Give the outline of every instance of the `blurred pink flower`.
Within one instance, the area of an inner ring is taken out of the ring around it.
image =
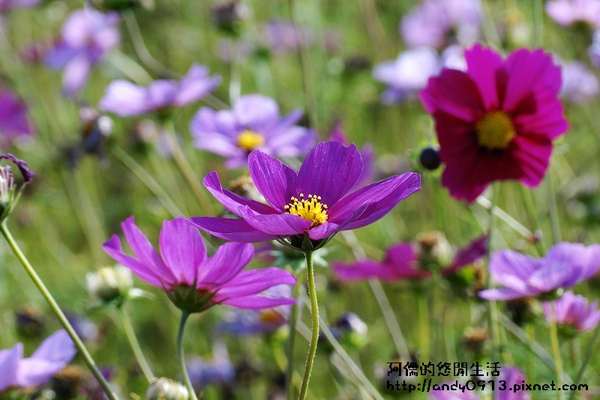
[[[442,185],[448,188],[453,197],[472,202],[483,192],[490,183],[499,180],[518,180],[530,187],[536,187],[545,175],[553,147],[552,141],[567,131],[568,127],[558,95],[561,85],[561,69],[552,62],[552,57],[541,50],[532,51],[524,49],[516,50],[505,60],[493,50],[479,45],[465,51],[467,66],[466,72],[446,68],[437,76],[430,79],[426,88],[420,92],[420,98],[425,108],[434,118],[440,149],[440,157],[445,166],[442,178]]]
[[[0,0],[0,13],[5,13],[10,11],[14,9],[23,8],[30,8],[35,6],[41,2],[41,0]]]
[[[600,28],[600,0],[553,0],[546,3],[545,8],[548,15],[557,23],[564,26],[569,26],[579,22],[583,22],[589,24],[592,29],[596,29]]]
[[[0,88],[0,147],[4,148],[12,146],[14,143],[24,139],[28,139],[35,135],[36,131],[34,127],[29,121],[27,115],[27,105],[13,93],[7,90]]]
[[[563,294],[560,298],[552,302],[543,302],[542,304],[546,319],[549,323],[553,318],[558,324],[570,326],[578,332],[584,332],[595,328],[600,321],[600,311],[598,308],[598,300],[589,304],[587,299],[580,295],[576,295],[569,291]]]

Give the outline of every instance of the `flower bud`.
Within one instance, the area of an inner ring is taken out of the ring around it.
[[[88,273],[86,276],[88,293],[104,302],[110,302],[126,294],[133,286],[133,279],[130,269],[118,264],[113,267],[105,267],[94,273]]]
[[[16,164],[24,180],[24,183],[17,192],[17,187],[15,183],[13,174],[10,166],[0,166],[0,222],[7,218],[19,199],[22,191],[25,185],[30,183],[35,174],[28,168],[28,167],[26,162],[17,158],[11,154],[0,154],[0,160],[7,159]]]
[[[235,0],[225,0],[227,1],[222,1],[214,5],[211,10],[213,19],[217,27],[223,32],[236,35],[239,33],[241,25],[244,21],[248,19],[249,13],[248,7],[245,4]]]
[[[160,378],[154,379],[147,391],[147,400],[187,400],[189,396],[187,389],[182,385],[167,378]]]
[[[421,152],[419,156],[419,161],[422,166],[428,170],[436,170],[441,165],[441,161],[438,150],[431,147],[425,147]]]
[[[453,252],[449,243],[443,234],[443,233],[436,231],[421,233],[416,237],[417,247],[417,252],[420,268],[425,270],[438,269],[446,267],[452,262]]]

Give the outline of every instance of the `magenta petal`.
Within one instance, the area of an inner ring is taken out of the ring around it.
[[[16,384],[17,372],[19,361],[21,360],[23,353],[23,346],[21,343],[17,343],[13,348],[0,351],[0,392]]]
[[[197,287],[201,290],[201,284],[206,283],[217,285],[225,285],[234,277],[250,262],[254,255],[254,249],[251,244],[245,243],[228,242],[219,247],[213,256],[208,259],[202,266],[199,272]]]
[[[269,203],[281,212],[284,212],[284,206],[290,202],[292,196],[296,196],[296,185],[297,177],[296,172],[275,158],[260,151],[253,151],[248,158],[248,166],[251,177],[258,190],[265,198]]]
[[[299,234],[303,234],[312,225],[312,221],[307,221],[300,217],[292,214],[276,214],[262,215],[254,213],[247,207],[241,210],[241,215],[247,223],[256,229],[268,234],[279,236],[287,236]]]
[[[276,239],[277,235],[269,234],[256,229],[243,220],[237,219],[220,218],[212,217],[196,217],[189,220],[188,221],[197,227],[215,236],[225,240],[240,242],[249,242],[247,243],[268,241]]]
[[[288,272],[282,269],[274,267],[269,268],[249,270],[240,273],[232,279],[227,282],[221,289],[219,289],[216,296],[224,299],[236,297],[246,296],[259,293],[273,286],[284,284],[291,285],[295,285],[297,282],[296,278]]]
[[[223,189],[217,173],[213,171],[212,173],[207,174],[203,181],[204,186],[209,190],[214,197],[230,211],[236,215],[241,216],[240,209],[246,206],[258,213],[265,214],[272,214],[276,212],[274,209],[264,204],[258,202],[238,195],[228,190]]]
[[[365,226],[378,220],[388,213],[402,200],[421,189],[420,184],[420,175],[416,173],[405,173],[405,174],[393,176],[384,180],[376,182],[358,190],[345,197],[330,208],[330,218],[332,222],[339,222],[347,217],[357,209],[366,205],[366,209],[361,214],[358,218],[348,224],[344,229],[353,229]]]
[[[334,273],[340,280],[349,281],[353,281],[373,279],[377,279],[385,281],[393,281],[397,279],[391,268],[388,268],[380,263],[373,260],[361,260],[354,263],[347,264],[338,262],[334,262],[332,265],[332,269]]]
[[[488,251],[488,243],[489,239],[487,234],[485,234],[471,242],[465,247],[459,250],[455,256],[450,266],[442,271],[442,275],[446,275],[452,273],[462,267],[470,264],[486,256]]]
[[[259,295],[250,295],[252,296],[237,297],[231,298],[223,301],[221,304],[243,309],[258,309],[271,308],[286,305],[292,305],[296,303],[294,299],[286,297],[270,297]]]
[[[161,280],[154,271],[141,261],[133,257],[122,252],[120,241],[117,235],[113,235],[110,240],[104,243],[103,248],[114,260],[130,269],[134,274],[144,281],[154,286],[162,287],[162,284]]]
[[[162,258],[168,267],[175,276],[175,280],[180,284],[193,285],[196,280],[198,272],[198,268],[206,259],[206,249],[200,233],[194,227],[187,223],[185,218],[175,218],[177,219],[164,221],[160,234],[159,241],[159,247],[161,252]]]
[[[298,174],[298,191],[306,196],[310,194],[322,197],[322,202],[331,207],[341,198],[348,193],[355,184],[362,172],[363,164],[360,153],[353,144],[348,147],[339,142],[332,141],[318,144],[310,151],[303,163]]]
[[[517,291],[512,289],[504,288],[497,289],[491,289],[480,291],[478,294],[479,297],[488,300],[497,300],[502,301],[507,300],[511,300],[527,296],[528,294],[521,291]]]
[[[503,61],[501,56],[491,49],[476,44],[472,49],[465,51],[465,58],[469,76],[478,87],[481,95],[485,110],[493,110],[497,109],[499,105],[498,90],[496,86],[497,80],[497,72],[503,67]]]

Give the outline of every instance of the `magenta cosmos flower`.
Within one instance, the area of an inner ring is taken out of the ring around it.
[[[134,223],[134,218],[130,217],[121,224],[124,234],[136,257],[123,253],[118,235],[114,236],[102,246],[108,254],[118,262],[129,268],[139,278],[152,285],[163,289],[178,308],[190,312],[199,312],[219,303],[237,308],[256,309],[296,303],[293,299],[287,297],[260,295],[266,289],[281,284],[296,285],[296,279],[286,271],[275,267],[242,271],[254,256],[254,249],[250,244],[238,243],[226,243],[218,248],[213,257],[207,257],[205,245],[199,232],[182,218],[164,221],[159,238],[160,256],[154,249],[146,237]]]
[[[10,91],[0,88],[0,147],[4,148],[9,147],[18,142],[30,139],[36,133],[35,129],[29,121],[27,114],[27,108],[26,104]]]
[[[332,268],[335,275],[343,281],[353,281],[371,279],[378,279],[383,281],[392,282],[404,279],[426,279],[432,276],[430,271],[419,268],[419,254],[414,243],[399,243],[388,248],[382,262],[366,259],[351,263],[334,262]],[[487,235],[483,235],[458,251],[449,265],[442,266],[440,273],[444,276],[451,274],[487,255]]]
[[[590,304],[586,298],[580,295],[576,295],[569,291],[551,303],[547,302],[542,303],[547,322],[554,320],[559,324],[569,327],[580,333],[588,331],[596,327],[600,321],[600,310],[598,310],[598,301],[595,301]]]
[[[245,242],[256,242],[289,238],[293,246],[300,248],[305,237],[317,242],[312,245],[316,247],[324,244],[326,240],[339,231],[359,228],[379,220],[401,201],[420,189],[420,177],[416,172],[397,175],[350,192],[362,172],[363,162],[359,152],[353,144],[347,147],[336,141],[318,144],[309,152],[298,173],[271,156],[259,151],[252,152],[249,156],[249,172],[258,190],[266,198],[267,204],[244,198],[222,188],[217,172],[210,172],[204,179],[204,185],[226,208],[241,219],[202,217],[190,219],[196,226],[220,238]]]
[[[227,157],[226,167],[231,168],[237,168],[246,166],[249,153],[255,149],[271,155],[282,157],[295,157],[306,154],[313,144],[316,136],[314,131],[296,125],[303,113],[297,108],[285,117],[280,117],[279,107],[273,99],[259,94],[249,94],[241,97],[233,103],[232,110],[215,111],[206,107],[201,108],[195,115],[190,125],[190,130],[195,139],[194,147]]]
[[[495,280],[505,287],[479,291],[479,297],[490,300],[509,300],[527,296],[536,296],[551,293],[557,290],[571,287],[583,280],[588,279],[600,269],[600,245],[592,245],[588,247],[578,243],[568,243],[564,242],[555,245],[550,249],[544,258],[537,259],[511,250],[504,250],[493,253],[489,265],[490,273]]]
[[[0,351],[0,392],[10,388],[27,388],[37,386],[48,382],[52,376],[64,368],[76,354],[75,346],[65,330],[60,330],[47,338],[29,358],[23,358],[23,343],[17,343],[13,348]]]
[[[514,52],[504,61],[496,51],[477,45],[465,52],[467,72],[444,68],[439,75],[430,79],[428,85],[420,94],[423,105],[434,118],[440,149],[439,155],[446,166],[441,181],[453,197],[473,202],[491,182],[499,180],[518,180],[530,187],[538,186],[545,174],[552,150],[552,140],[565,133],[568,127],[558,95],[561,87],[561,69],[552,62],[552,57],[541,50],[531,51],[523,49]]]
[[[156,80],[146,88],[124,80],[117,80],[112,82],[107,86],[106,91],[99,104],[100,108],[120,116],[133,116],[168,107],[181,107],[196,101],[204,97],[216,88],[221,82],[221,76],[209,76],[208,67],[194,64],[187,73],[180,81],[172,80]]]
[[[86,84],[93,66],[99,63],[108,51],[117,46],[120,41],[120,32],[116,26],[120,19],[117,13],[110,13],[104,14],[93,9],[86,9],[73,11],[63,24],[61,31],[61,38],[52,50],[47,53],[45,61],[47,66],[54,69],[63,69],[63,91],[68,95],[73,95],[79,92]]]
[[[25,8],[30,8],[35,6],[42,1],[40,0],[0,0],[0,13],[6,13],[14,9]]]

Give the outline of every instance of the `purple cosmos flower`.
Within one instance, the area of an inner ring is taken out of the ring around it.
[[[207,257],[205,246],[200,233],[182,218],[164,221],[159,238],[160,256],[153,248],[149,241],[134,223],[134,218],[130,217],[121,224],[127,240],[136,257],[125,254],[122,250],[119,238],[115,235],[103,245],[106,252],[118,262],[132,270],[135,275],[146,282],[164,290],[177,307],[188,312],[199,312],[219,303],[237,308],[256,309],[296,303],[292,298],[258,295],[263,291],[273,286],[282,284],[295,285],[297,280],[286,271],[275,267],[245,271],[241,271],[252,259],[254,252],[252,245],[240,243],[226,243],[218,248],[213,257]]]
[[[222,319],[217,328],[218,332],[239,336],[244,336],[253,335],[261,333],[271,333],[275,331],[280,327],[286,324],[290,311],[290,305],[285,305],[277,307],[259,310],[238,310],[234,309],[227,313]],[[291,297],[291,287],[287,285],[278,285],[267,290],[264,294],[274,295],[281,297]]]
[[[264,25],[264,35],[268,46],[274,54],[285,54],[298,52],[301,49],[310,45],[313,39],[313,33],[307,28],[298,28],[292,21],[277,20],[273,20]]]
[[[560,92],[560,96],[574,103],[581,103],[593,100],[598,94],[600,90],[600,83],[596,75],[587,68],[583,63],[576,61],[567,63],[562,66],[562,84]]]
[[[363,169],[361,175],[358,179],[353,189],[361,187],[371,182],[375,176],[376,170],[374,164],[375,155],[373,145],[370,143],[366,143],[360,150],[363,163]],[[330,133],[330,139],[341,143],[346,146],[351,145],[342,127],[342,123],[339,119],[335,123]]]
[[[456,32],[456,40],[463,45],[470,45],[476,40],[482,17],[481,5],[479,0],[424,0],[414,9],[403,17],[400,26],[400,32],[406,44],[410,47],[428,46],[438,48],[443,47],[450,32]]]
[[[60,330],[47,338],[29,358],[23,358],[23,343],[17,343],[13,348],[0,351],[0,392],[12,387],[26,388],[40,385],[45,383],[56,373],[65,367],[76,354],[76,348],[65,330]]]
[[[231,110],[215,111],[206,107],[201,108],[194,117],[190,125],[190,130],[195,138],[194,147],[212,152],[228,158],[226,164],[227,168],[237,168],[245,166],[248,161],[248,154],[254,150],[259,150],[267,154],[282,157],[295,157],[305,154],[313,145],[316,135],[315,131],[294,125],[300,120],[302,113],[298,108],[284,117],[280,117],[279,108],[273,99],[259,94],[241,96],[233,105]]]
[[[30,8],[35,6],[42,1],[40,0],[0,0],[0,13],[6,13],[14,9],[25,8]]]
[[[586,298],[580,295],[576,295],[569,291],[563,294],[560,298],[552,302],[552,308],[549,302],[542,303],[546,319],[549,323],[554,319],[558,324],[568,326],[581,333],[595,328],[600,321],[600,312],[597,300],[590,304]]]
[[[229,358],[226,348],[223,344],[218,343],[213,351],[214,357],[210,360],[205,360],[199,357],[193,358],[186,362],[186,366],[191,383],[195,390],[200,391],[208,385],[223,384],[230,382],[235,378],[235,369]]]
[[[187,73],[180,81],[170,80],[159,80],[155,81],[145,88],[125,80],[117,80],[110,83],[99,105],[101,109],[112,112],[120,116],[129,116],[140,115],[155,110],[167,107],[180,107],[196,101],[204,97],[216,88],[221,82],[221,76],[209,76],[208,67],[194,64]]]
[[[340,279],[346,281],[353,281],[371,279],[378,279],[383,281],[392,282],[404,279],[426,279],[432,276],[430,271],[419,268],[419,253],[414,243],[399,243],[388,248],[384,260],[380,262],[368,259],[362,260],[352,263],[334,262],[332,266],[334,274]],[[443,266],[440,272],[444,276],[455,272],[461,268],[472,263],[486,255],[487,251],[487,234],[473,241],[457,252],[449,265]]]
[[[35,129],[28,119],[27,114],[27,108],[26,104],[10,91],[0,88],[0,147],[4,148],[9,147],[18,142],[29,139],[36,133]]]
[[[288,237],[294,247],[300,248],[305,236],[319,243],[312,243],[316,247],[325,244],[326,240],[339,231],[355,229],[371,224],[384,216],[402,200],[420,189],[420,175],[411,172],[391,177],[349,193],[361,174],[364,165],[360,154],[354,145],[347,147],[338,142],[332,141],[318,144],[309,152],[298,173],[271,156],[260,151],[254,151],[249,156],[249,172],[258,190],[269,204],[263,204],[237,195],[223,188],[216,172],[209,173],[204,180],[205,187],[230,211],[243,219],[200,217],[191,219],[192,223],[214,235],[223,239],[250,242],[276,240]]]
[[[596,0],[554,0],[546,3],[545,7],[547,13],[554,21],[563,26],[569,26],[580,21],[588,24],[594,29],[600,28],[600,1]]]
[[[529,296],[537,296],[554,291],[558,289],[571,287],[583,280],[587,279],[596,273],[600,267],[600,245],[592,245],[588,247],[578,243],[568,243],[564,242],[555,245],[550,249],[544,258],[536,259],[511,250],[504,250],[496,252],[492,255],[489,266],[490,274],[505,287],[501,288],[490,289],[479,292],[480,297],[489,300],[509,300]]]
[[[93,9],[86,9],[72,12],[62,26],[61,39],[46,55],[46,66],[55,69],[63,69],[63,91],[69,96],[77,94],[86,84],[93,66],[100,62],[108,51],[117,46],[120,41],[120,33],[116,26],[120,19],[117,13],[110,13],[104,14]]]

